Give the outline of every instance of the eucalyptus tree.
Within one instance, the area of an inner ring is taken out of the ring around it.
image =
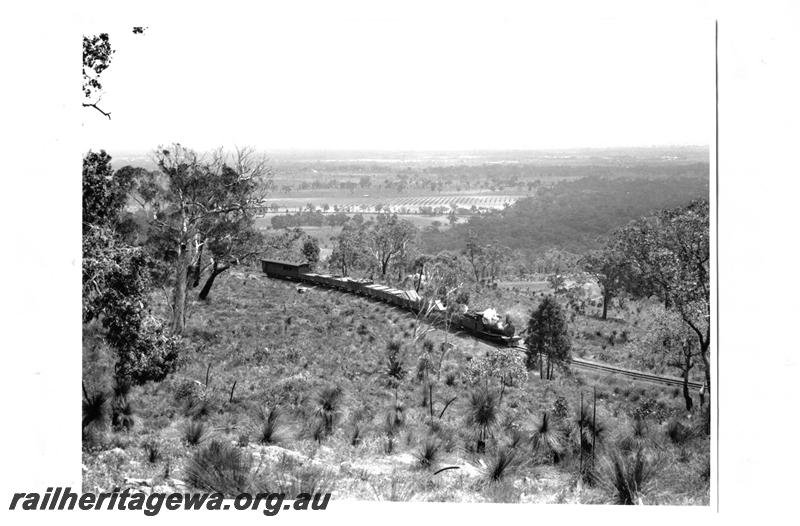
[[[177,143],[168,147],[160,148],[154,153],[158,170],[149,173],[139,184],[138,194],[151,215],[149,221],[152,228],[159,232],[169,250],[172,267],[172,332],[182,334],[185,324],[187,285],[191,278],[190,267],[200,265],[204,249],[213,240],[220,241],[219,233],[242,232],[252,225],[251,219],[261,203],[269,172],[265,159],[257,156],[252,149],[237,149],[230,155],[219,149],[206,160],[195,152]]]
[[[702,350],[699,345],[695,334],[676,312],[657,307],[648,310],[642,328],[643,330],[635,342],[643,351],[654,356],[665,365],[679,369],[683,380],[683,394],[687,411],[691,411],[693,407],[693,400],[688,386],[690,373],[698,359],[702,359]]]
[[[581,267],[596,280],[602,289],[603,298],[602,319],[606,320],[610,300],[626,287],[624,282],[630,275],[628,258],[614,243],[609,243],[601,249],[590,251],[580,261]]]
[[[118,232],[121,217],[130,192],[134,186],[132,172],[119,170],[115,173],[111,167],[111,157],[105,152],[88,152],[83,161],[83,244],[82,275],[83,323],[88,324],[98,320],[103,330],[103,338],[115,354],[114,373],[116,386],[142,383],[151,380],[161,380],[177,366],[181,348],[179,340],[169,335],[166,324],[150,311],[148,300],[158,269],[158,262],[142,247],[128,244]]]
[[[407,220],[401,219],[395,214],[390,215],[380,214],[366,237],[366,244],[369,252],[373,257],[382,277],[386,276],[390,263],[403,255],[409,244],[413,242],[417,234],[417,228]]]
[[[103,73],[110,65],[114,50],[111,46],[109,36],[106,32],[97,35],[83,36],[82,89],[85,101],[81,105],[86,108],[93,108],[109,119],[111,118],[110,112],[103,111],[98,105],[102,88],[101,77]]]
[[[699,200],[679,208],[664,210],[655,215],[633,221],[614,235],[630,265],[631,279],[626,280],[626,286],[630,292],[640,296],[656,295],[663,300],[665,308],[673,310],[695,336],[705,371],[706,385],[710,390],[710,371],[709,354],[711,331],[709,219],[709,203],[705,200]]]

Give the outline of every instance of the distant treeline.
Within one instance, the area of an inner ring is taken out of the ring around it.
[[[346,190],[353,193],[360,189],[392,189],[401,193],[411,189],[426,189],[432,191],[457,190],[477,190],[508,191],[513,189],[530,191],[540,184],[549,184],[553,180],[599,177],[613,178],[618,177],[651,179],[685,177],[708,177],[708,163],[667,161],[661,162],[642,162],[635,159],[622,157],[612,162],[606,159],[589,159],[582,162],[569,159],[560,160],[561,164],[496,163],[490,164],[412,167],[371,166],[367,174],[363,166],[321,165],[300,172],[295,166],[290,171],[281,172],[284,177],[277,184],[277,190],[286,193],[298,190],[331,189]]]
[[[331,226],[340,227],[344,225],[349,218],[348,214],[341,212],[337,212],[325,214],[318,210],[312,211],[308,210],[304,210],[299,212],[291,214],[278,215],[271,218],[271,224],[272,228],[277,229],[291,228],[305,226]]]
[[[549,187],[543,187],[536,196],[521,199],[505,210],[482,216],[474,216],[446,231],[428,229],[423,232],[422,248],[429,253],[436,253],[442,250],[461,250],[471,236],[485,243],[489,242],[528,252],[542,253],[548,249],[555,248],[577,253],[598,247],[603,236],[633,220],[661,209],[680,206],[699,198],[708,199],[709,190],[708,170],[703,176],[662,178],[655,179],[587,177],[575,180],[560,182]]]

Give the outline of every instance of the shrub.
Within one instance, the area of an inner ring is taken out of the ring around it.
[[[672,419],[667,426],[666,433],[672,443],[678,445],[682,445],[692,439],[694,435],[692,428],[683,424],[677,420]]]
[[[361,431],[360,427],[358,423],[354,423],[351,429],[350,436],[350,442],[351,446],[356,447],[360,445],[362,441],[361,435]]]
[[[496,483],[501,481],[515,470],[518,466],[516,455],[516,451],[500,447],[488,460],[487,467],[484,471],[484,475],[489,482]]]
[[[108,398],[106,394],[101,391],[97,391],[90,394],[85,392],[82,407],[82,429],[85,429],[91,425],[101,424],[105,418],[106,412],[106,405]]]
[[[282,439],[281,426],[281,418],[282,414],[278,406],[266,409],[262,409],[260,416],[260,424],[258,436],[259,442],[263,444],[273,444],[278,442]]]
[[[507,442],[507,447],[512,450],[516,449],[522,446],[527,442],[528,438],[520,429],[515,427],[510,430]]]
[[[204,394],[197,398],[187,400],[184,412],[185,416],[191,417],[193,419],[197,420],[205,418],[211,415],[214,411],[214,403]]]
[[[469,402],[467,418],[467,423],[477,428],[479,432],[479,436],[477,444],[477,450],[479,453],[484,451],[486,438],[489,430],[497,421],[499,411],[497,399],[493,394],[486,389],[479,389],[472,392]]]
[[[416,493],[413,481],[402,480],[393,474],[389,480],[387,485],[383,479],[378,487],[370,481],[370,486],[377,500],[382,501],[403,502],[411,500]]]
[[[335,420],[338,415],[339,407],[343,393],[340,387],[336,386],[330,386],[323,389],[317,396],[317,413],[322,421],[324,432],[327,436],[332,433]]]
[[[287,455],[283,455],[277,463],[267,466],[254,475],[253,492],[276,493],[282,493],[288,496],[293,496],[305,493],[311,495],[329,493],[331,489],[331,476],[327,470],[311,463],[304,463]]]
[[[326,431],[325,422],[321,419],[316,419],[311,426],[310,430],[310,434],[313,440],[320,444],[325,439],[327,435]]]
[[[553,404],[552,411],[555,416],[563,418],[567,416],[569,412],[569,406],[566,398],[562,396],[558,396],[555,400]]]
[[[616,504],[631,505],[641,501],[641,497],[649,488],[655,474],[657,462],[647,458],[645,450],[641,449],[630,455],[625,455],[618,451],[613,452],[606,460],[600,474],[600,480],[606,488],[613,492]]]
[[[221,441],[213,440],[209,445],[196,452],[190,459],[185,468],[185,476],[188,483],[195,488],[207,492],[219,492],[229,497],[243,492],[247,492],[250,487],[250,475],[252,460],[249,456],[244,455],[241,450]]]
[[[420,467],[427,469],[432,468],[436,463],[440,452],[441,446],[434,438],[428,438],[423,444],[419,452],[415,455],[418,460]]]
[[[134,417],[133,419],[134,410],[131,404],[126,400],[116,399],[112,406],[112,417],[111,421],[113,429],[118,431],[121,430],[128,431],[133,428],[134,424]]]
[[[149,463],[154,464],[161,460],[162,456],[159,444],[153,440],[149,440],[143,443],[142,448],[144,449],[147,460]]]
[[[430,354],[424,354],[419,357],[416,368],[415,378],[419,381],[425,380],[431,373],[433,369],[433,363]]]
[[[174,397],[177,403],[187,403],[194,399],[201,397],[202,386],[196,381],[187,379],[182,382],[176,387]]]
[[[401,381],[406,374],[402,352],[402,345],[400,341],[396,340],[392,340],[387,344],[386,357],[386,367],[385,372],[394,386]]]
[[[558,462],[563,451],[562,438],[561,434],[552,423],[547,412],[544,412],[540,421],[538,422],[531,438],[532,445],[534,450],[542,450],[551,454],[554,464]]]
[[[387,439],[385,447],[385,452],[390,455],[394,449],[394,440],[397,434],[404,423],[404,415],[402,406],[396,405],[395,407],[387,412],[384,422],[384,429]]]
[[[711,469],[710,456],[706,455],[701,457],[700,464],[698,471],[701,479],[705,482],[709,482],[711,475]]]
[[[190,421],[183,427],[183,436],[186,443],[191,446],[197,445],[205,438],[206,432],[205,424],[201,421]]]
[[[652,441],[650,438],[645,419],[639,418],[635,418],[631,425],[631,432],[620,440],[619,445],[620,450],[627,452],[631,452],[639,450],[651,445]]]
[[[602,442],[607,430],[606,427],[601,420],[591,413],[593,412],[588,405],[584,405],[580,410],[576,422],[576,427],[583,430],[583,445],[586,451],[590,451],[593,440],[596,444]]]

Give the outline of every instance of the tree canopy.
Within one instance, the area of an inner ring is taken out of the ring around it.
[[[82,89],[85,100],[94,100],[90,102],[84,102],[82,107],[92,107],[110,119],[110,112],[105,112],[98,106],[100,93],[102,89],[101,75],[110,65],[114,51],[110,43],[109,35],[105,32],[95,35],[83,37],[83,44]]]
[[[182,332],[185,322],[185,310],[187,283],[190,267],[197,273],[201,267],[203,255],[207,247],[212,255],[212,278],[220,268],[220,257],[232,256],[234,260],[257,253],[252,243],[258,239],[252,229],[254,212],[260,206],[265,178],[269,176],[266,160],[257,156],[252,149],[238,149],[230,155],[219,149],[206,161],[195,152],[176,143],[168,147],[160,147],[155,153],[158,171],[147,172],[138,187],[140,202],[148,210],[149,224],[156,232],[167,251],[165,255],[172,265],[173,303],[172,329],[177,335]]]
[[[551,296],[546,296],[531,314],[528,325],[528,334],[525,341],[527,348],[527,368],[533,368],[538,361],[542,373],[543,356],[548,358],[546,376],[549,380],[552,376],[553,363],[564,363],[570,358],[571,344],[565,315],[559,303]]]
[[[709,204],[707,200],[699,200],[682,207],[664,210],[656,214],[632,222],[617,232],[615,238],[630,263],[631,279],[625,280],[629,291],[638,296],[654,295],[662,299],[666,307],[674,310],[697,338],[706,373],[706,383],[710,387],[709,351],[711,331],[710,279],[709,268],[710,253],[709,238]]]
[[[170,335],[163,321],[150,312],[148,297],[159,264],[142,248],[126,244],[115,230],[133,180],[123,174],[119,178],[110,167],[111,157],[102,150],[100,153],[90,152],[84,157],[83,174],[83,320],[86,324],[98,319],[104,330],[104,339],[116,354],[115,377],[117,384],[139,383],[162,379],[177,366],[181,348],[180,341]]]

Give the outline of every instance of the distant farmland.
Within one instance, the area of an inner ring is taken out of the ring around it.
[[[312,206],[318,209],[323,209],[326,204],[329,211],[341,211],[350,213],[388,211],[403,214],[414,214],[434,211],[440,214],[461,209],[493,210],[502,209],[525,196],[517,195],[436,195],[405,197],[380,197],[366,193],[359,196],[341,196],[275,197],[267,199],[263,202],[275,210],[292,212]]]

